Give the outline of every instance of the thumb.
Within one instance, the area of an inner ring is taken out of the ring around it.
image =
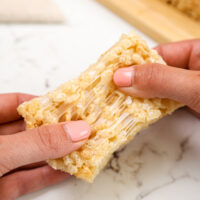
[[[198,112],[200,112],[200,71],[195,71],[187,70],[163,65],[159,64],[144,64],[144,65],[128,67],[126,68],[121,68],[116,71],[113,78],[114,82],[120,89],[122,91],[132,96],[135,96],[143,98],[152,98],[156,97],[163,98],[167,98],[175,100],[187,105]]]
[[[15,134],[14,135],[0,136],[0,176],[15,168],[28,164],[50,159],[61,157],[70,153],[79,148],[83,145],[90,134],[90,128],[87,122],[83,121],[73,121],[52,125],[44,126]]]

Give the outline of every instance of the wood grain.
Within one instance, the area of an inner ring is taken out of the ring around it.
[[[101,3],[126,20],[134,26],[138,28],[156,41],[160,43],[171,42],[188,39],[200,38],[200,23],[190,18],[182,13],[176,9],[158,0],[96,0]]]

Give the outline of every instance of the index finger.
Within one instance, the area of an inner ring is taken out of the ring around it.
[[[32,95],[25,94],[21,93],[11,93],[9,94],[0,94],[0,124],[9,122],[20,119],[21,118],[17,111],[17,107],[22,103],[25,101],[29,100],[35,97]]]
[[[168,65],[180,68],[195,70],[200,70],[200,39],[195,39],[193,40],[188,40],[179,42],[164,44],[159,46],[155,48],[158,52],[163,58]]]

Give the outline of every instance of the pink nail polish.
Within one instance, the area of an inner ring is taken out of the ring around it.
[[[131,67],[127,67],[125,68],[121,68],[116,71],[113,78],[114,83],[119,87],[130,87],[132,85],[133,73],[133,68]]]
[[[69,136],[71,138],[72,142],[77,142],[88,138],[90,134],[91,133],[89,124],[87,122],[80,120],[78,121],[71,121],[64,125],[64,129]]]

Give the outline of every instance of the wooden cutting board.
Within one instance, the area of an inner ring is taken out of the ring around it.
[[[187,39],[200,38],[200,23],[187,16],[175,8],[164,3],[159,0],[96,0],[101,3],[123,18],[136,27],[151,37],[156,41],[160,43],[171,42]]]

